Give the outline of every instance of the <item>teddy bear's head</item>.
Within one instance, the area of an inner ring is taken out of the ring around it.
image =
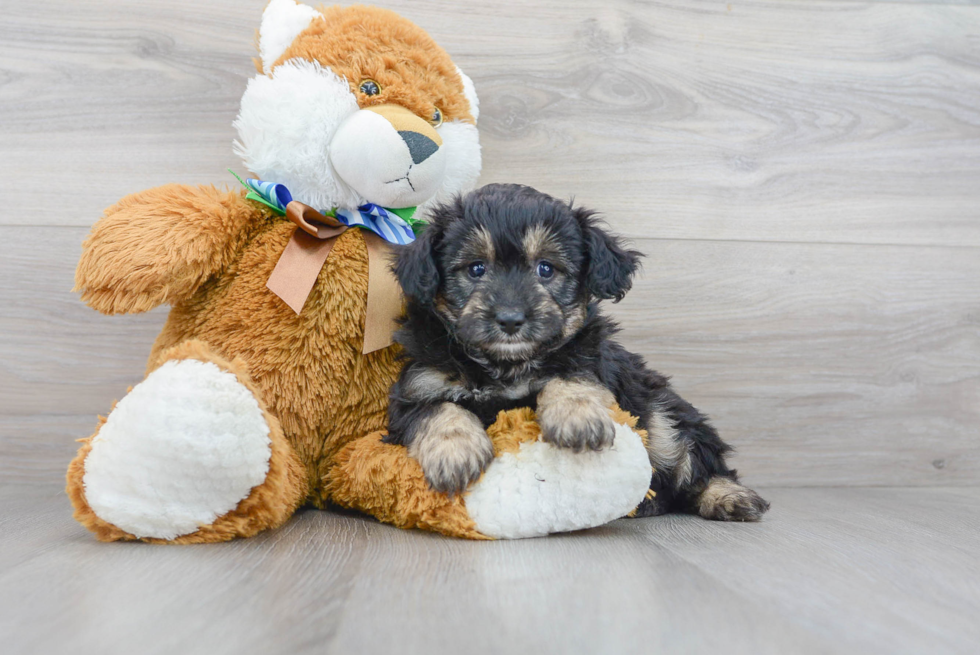
[[[391,11],[365,6],[314,8],[288,0],[272,0],[265,10],[259,31],[260,71],[248,84],[235,125],[239,136],[234,148],[251,172],[263,180],[285,185],[296,199],[319,209],[352,208],[368,203],[394,208],[428,206],[474,186],[482,164],[477,130],[478,102],[472,82],[422,29]]]

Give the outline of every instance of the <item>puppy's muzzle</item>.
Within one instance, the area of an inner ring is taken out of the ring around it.
[[[435,128],[426,121],[400,105],[385,104],[354,111],[339,127],[330,144],[330,160],[339,177],[368,202],[387,207],[406,207],[417,206],[434,195],[442,185],[445,173],[445,155],[442,138]]]

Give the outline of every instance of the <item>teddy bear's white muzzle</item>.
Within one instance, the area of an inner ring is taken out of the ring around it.
[[[354,111],[338,128],[330,144],[330,160],[338,176],[355,191],[369,202],[386,207],[400,208],[418,206],[435,194],[441,187],[446,167],[446,159],[441,139],[436,131],[426,122],[406,109],[391,104]]]

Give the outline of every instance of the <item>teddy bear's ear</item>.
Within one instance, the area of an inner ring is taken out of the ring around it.
[[[478,121],[479,111],[479,103],[474,84],[471,79],[457,66],[457,71],[462,78],[464,89],[464,94],[468,101],[470,106],[470,112],[473,117],[474,121]]]
[[[259,50],[264,72],[268,75],[272,66],[292,43],[297,36],[306,29],[314,19],[323,15],[311,7],[298,3],[294,0],[271,0],[264,12],[259,30]]]

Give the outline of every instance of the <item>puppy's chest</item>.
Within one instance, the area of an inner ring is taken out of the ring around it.
[[[496,384],[480,386],[465,386],[460,389],[460,396],[457,402],[478,416],[486,427],[492,424],[499,412],[520,407],[529,407],[536,410],[536,398],[538,393],[544,385],[545,380],[531,379],[526,379],[506,384]]]

